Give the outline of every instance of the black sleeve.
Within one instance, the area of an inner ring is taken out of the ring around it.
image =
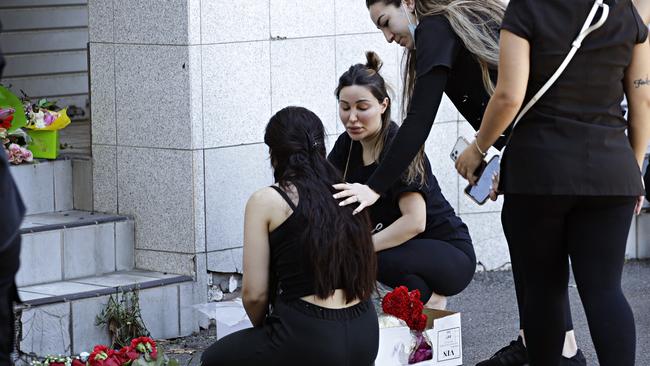
[[[644,24],[643,20],[637,10],[634,4],[630,1],[629,5],[634,16],[638,31],[637,39],[635,41],[637,44],[644,43],[648,36],[648,28],[646,24]]]
[[[457,37],[447,19],[441,15],[423,17],[417,27],[415,35],[416,53],[416,76],[425,75],[435,67],[440,66],[451,68],[461,46],[460,39]]]
[[[415,85],[409,111],[404,121],[385,156],[373,174],[369,179],[367,185],[379,194],[384,194],[398,180],[424,144],[430,132],[437,113],[448,78],[449,69],[445,67],[436,67],[424,75],[419,76]]]
[[[351,140],[345,132],[339,136],[332,149],[327,157],[328,161],[333,165],[339,170],[343,172],[347,158],[348,148],[349,150]]]
[[[398,204],[401,195],[405,193],[412,192],[420,193],[426,201],[427,197],[424,187],[419,184],[419,176],[415,181],[410,184],[401,179],[393,186],[391,193],[394,197]]]
[[[501,28],[509,31],[520,37],[524,38],[531,41],[534,33],[534,18],[531,10],[526,0],[510,0],[507,7],[501,26]]]

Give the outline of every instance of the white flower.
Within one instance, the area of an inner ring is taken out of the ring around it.
[[[44,118],[45,118],[45,115],[43,111],[40,111],[35,113],[33,112],[30,113],[30,118],[32,122],[35,126],[37,128],[45,128],[46,126]]]
[[[90,353],[86,352],[81,352],[79,356],[81,361],[86,363],[90,355]]]

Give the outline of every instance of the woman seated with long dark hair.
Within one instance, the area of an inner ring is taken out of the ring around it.
[[[243,296],[244,307],[254,327],[228,335],[211,346],[202,355],[202,365],[324,365],[372,365],[377,355],[379,334],[377,315],[369,299],[375,288],[376,264],[368,218],[363,215],[352,215],[353,208],[341,207],[332,198],[332,185],[341,181],[340,173],[326,160],[323,125],[319,118],[309,110],[298,107],[288,107],[274,114],[267,125],[264,140],[268,146],[276,184],[259,190],[251,196],[246,206],[244,235]]]

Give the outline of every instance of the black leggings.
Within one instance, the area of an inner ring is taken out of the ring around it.
[[[201,364],[207,366],[311,365],[316,366],[369,366],[373,364],[377,355],[379,343],[379,332],[377,315],[371,302],[367,301],[344,309],[329,309],[317,306],[301,300],[285,302],[279,299],[274,308],[273,314],[267,317],[264,326],[246,329],[231,334],[221,339],[209,347],[202,355]]]
[[[15,328],[14,321],[14,302],[18,300],[17,292],[15,284],[15,276],[19,267],[20,247],[21,239],[19,235],[14,241],[4,252],[0,253],[0,352],[0,366],[8,366],[13,364],[10,359],[10,355],[13,350],[15,334],[14,333]]]
[[[516,296],[519,315],[519,329],[524,329],[524,307],[525,289],[522,270],[521,260],[517,260],[520,256],[520,249],[517,245],[512,245],[508,228],[508,222],[505,218],[505,209],[502,212],[501,218],[503,229],[508,245],[510,257]],[[574,327],[572,322],[572,318],[568,293],[568,287],[564,306],[565,318],[565,331],[571,331]]]
[[[621,281],[626,243],[635,203],[635,197],[615,197],[518,195],[506,194],[503,209],[503,219],[509,233],[509,243],[518,253],[518,259],[525,289],[523,313],[528,352],[531,366],[552,366],[559,365],[565,330],[565,320],[569,271],[569,257],[600,365],[605,366],[634,366],[636,335],[633,315],[621,288]]]
[[[378,262],[378,281],[392,287],[403,285],[410,290],[416,289],[420,290],[422,302],[426,303],[433,293],[446,296],[456,295],[466,288],[473,278],[476,266],[476,258],[470,241],[460,240],[454,241],[455,246],[450,242],[432,239],[412,239],[398,246],[378,252],[377,258]]]

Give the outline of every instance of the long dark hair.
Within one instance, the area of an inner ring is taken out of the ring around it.
[[[382,123],[380,131],[371,155],[376,161],[380,162],[380,157],[385,147],[388,143],[388,133],[391,121],[391,106],[392,102],[386,82],[379,72],[383,64],[383,62],[375,52],[366,51],[366,64],[357,64],[353,65],[344,73],[340,76],[338,85],[334,93],[339,100],[341,90],[346,87],[356,85],[366,87],[381,104],[388,97],[388,106],[381,117]],[[425,178],[424,149],[423,145],[409,166],[403,178],[403,180],[409,184],[416,182],[421,185],[426,184]]]
[[[313,112],[301,107],[288,107],[279,111],[269,120],[263,141],[269,146],[275,181],[284,189],[288,191],[292,185],[296,188],[300,200],[296,213],[306,218],[306,226],[301,237],[305,259],[314,271],[315,293],[319,298],[327,298],[333,294],[336,289],[344,289],[348,303],[356,298],[366,301],[374,290],[377,271],[376,257],[370,231],[370,223],[366,213],[352,215],[354,208],[350,206],[340,207],[332,195],[335,191],[331,185],[342,182],[340,174],[336,168],[327,161],[324,140],[325,132],[322,122]]]

